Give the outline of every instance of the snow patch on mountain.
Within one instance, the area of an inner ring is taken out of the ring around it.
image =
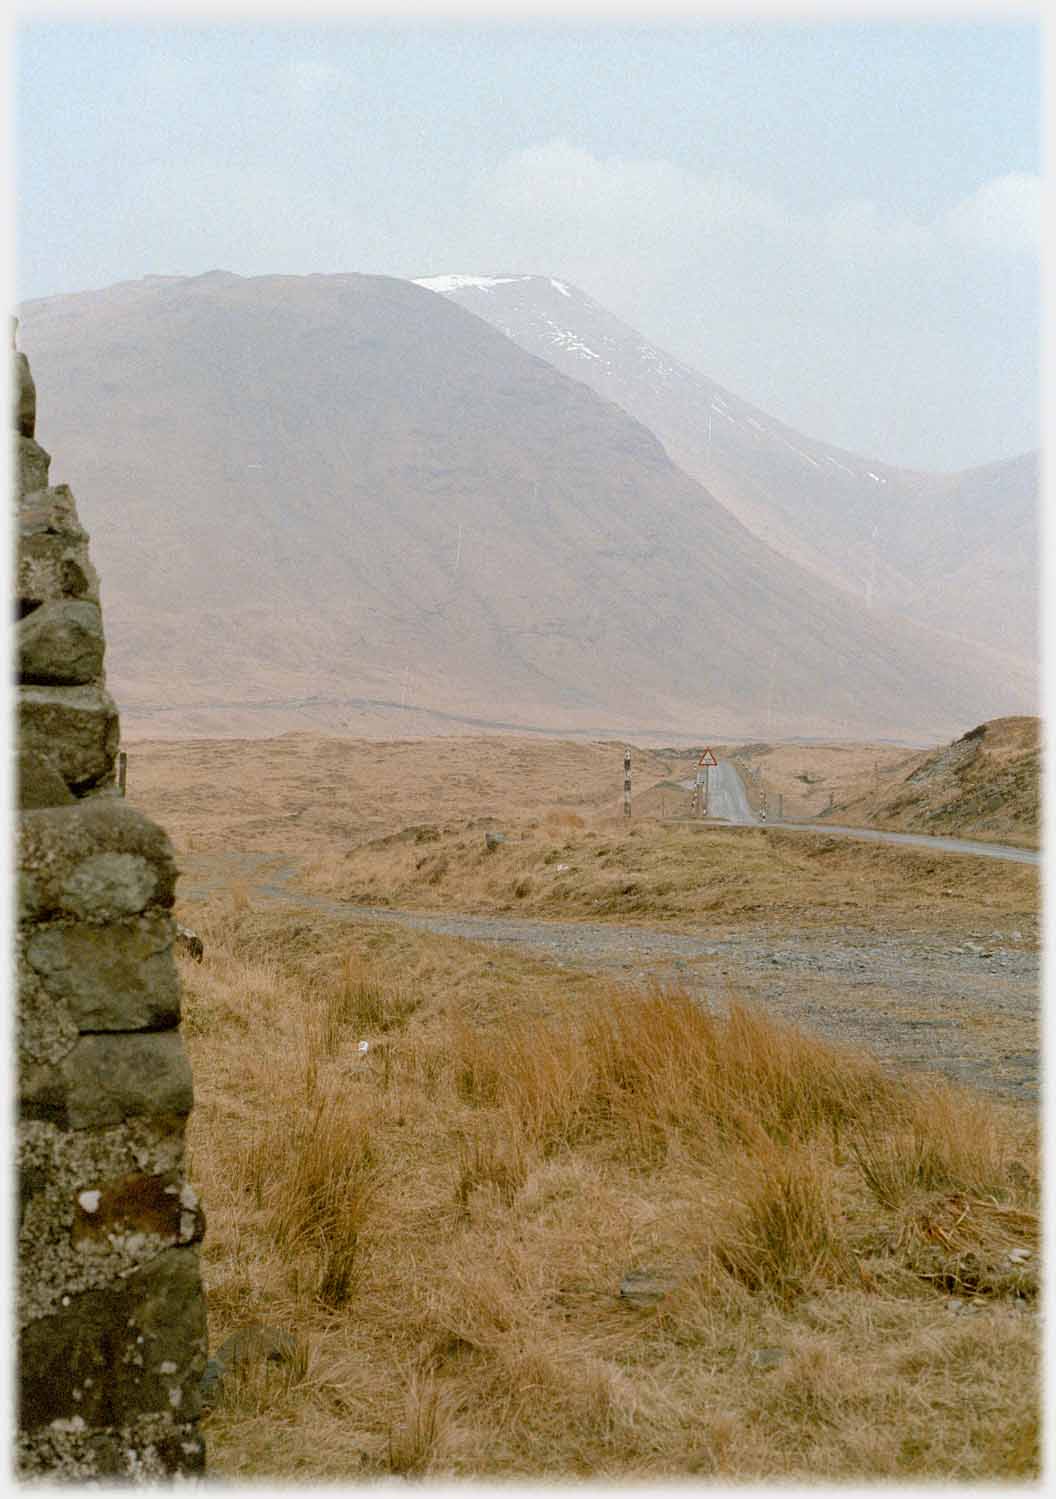
[[[415,279],[415,284],[439,293],[446,293],[467,288],[482,289],[486,290],[499,285],[510,284],[531,279],[525,276],[500,278],[475,276],[464,274],[449,274],[426,278]]]
[[[562,328],[547,317],[542,320],[550,331],[545,335],[548,341],[561,347],[568,352],[577,354],[584,358],[599,360],[601,356],[581,341],[573,330]]]

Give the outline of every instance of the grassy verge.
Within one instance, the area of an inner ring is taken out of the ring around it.
[[[1002,865],[998,874],[986,860],[779,830],[712,828],[610,819],[591,822],[571,813],[552,813],[548,818],[505,823],[505,841],[489,851],[484,827],[473,821],[438,827],[420,824],[347,850],[315,857],[306,867],[305,888],[358,903],[482,912],[522,912],[530,915],[657,920],[740,920],[766,916],[767,922],[828,925],[834,920],[863,925],[940,926],[944,932],[978,921],[1007,921],[1014,927],[1036,929],[1038,870],[1026,865]]]
[[[188,915],[207,943],[205,963],[185,965],[185,1030],[196,1074],[189,1166],[210,1218],[204,1250],[212,1347],[250,1321],[288,1328],[301,1341],[301,1358],[231,1379],[205,1427],[215,1476],[320,1481],[396,1474],[628,1478],[992,1480],[1038,1473],[1037,1172],[1033,1126],[1026,1116],[926,1080],[900,1080],[864,1056],[842,1053],[735,1005],[712,1017],[675,991],[643,994],[515,955],[417,932],[360,928],[299,913],[258,912],[238,893]]]

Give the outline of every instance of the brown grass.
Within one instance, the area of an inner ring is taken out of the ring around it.
[[[678,922],[766,920],[768,927],[852,923],[863,927],[916,928],[929,922],[945,933],[996,918],[1034,929],[1040,872],[1029,865],[1004,864],[998,879],[987,861],[905,847],[870,844],[818,834],[747,828],[712,828],[598,817],[590,822],[506,821],[506,841],[489,850],[482,828],[468,821],[435,833],[425,842],[417,836],[389,835],[346,850],[320,855],[307,864],[303,881],[307,890],[360,904],[576,918]]]
[[[235,849],[313,857],[362,845],[401,828],[434,828],[485,820],[492,826],[538,820],[551,833],[622,815],[623,744],[509,736],[466,736],[381,742],[313,733],[292,733],[269,739],[141,741],[130,746],[128,798],[166,827],[180,851],[205,855]],[[909,781],[936,752],[881,744],[762,744],[716,747],[720,755],[760,775],[746,778],[751,801],[765,787],[771,820],[781,804],[788,818],[815,821],[834,803],[834,821],[941,832],[1037,846],[1039,831],[1039,719],[998,719],[986,725],[977,760]],[[686,816],[692,796],[678,784],[696,772],[697,751],[632,747],[632,806],[636,818]]]
[[[932,1081],[900,1079],[866,1056],[841,1052],[739,1005],[712,1015],[675,990],[644,993],[452,939],[242,908],[222,896],[187,917],[206,940],[206,961],[183,966],[197,1102],[189,1133],[191,1173],[210,1214],[204,1253],[212,1346],[250,1320],[290,1328],[306,1350],[300,1369],[247,1373],[205,1422],[216,1477],[324,1481],[385,1476],[763,1480],[943,1479],[970,1482],[1032,1478],[1038,1473],[1037,1170],[1034,1128],[1025,1116]],[[644,1306],[619,1293],[630,1270],[661,1277],[666,1290]]]
[[[546,818],[552,827],[576,827],[599,813],[621,812],[624,744],[508,736],[484,736],[376,741],[310,733],[293,733],[274,738],[135,743],[129,748],[128,795],[131,802],[163,825],[180,851],[222,854],[231,849],[307,855],[351,846],[403,827],[442,827],[450,819],[502,821],[510,816]],[[631,749],[635,800],[676,768],[679,759],[660,750]]]
[[[959,741],[930,750],[904,750],[887,745],[845,744],[754,744],[727,751],[744,770],[751,794],[765,787],[772,817],[780,804],[786,817],[803,821],[822,819],[853,826],[868,826],[1001,842],[1032,848],[1040,847],[1041,720],[1033,716],[994,719],[970,729]]]

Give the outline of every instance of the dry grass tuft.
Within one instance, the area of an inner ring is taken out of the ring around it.
[[[717,1238],[716,1257],[722,1268],[751,1291],[769,1294],[784,1302],[818,1288],[847,1281],[853,1262],[839,1224],[840,1204],[830,1165],[802,1146],[797,1149],[764,1148],[756,1158],[742,1166],[737,1185],[739,1195],[731,1203],[726,1224]]]
[[[339,1100],[321,1099],[312,1113],[304,1112],[292,1121],[277,1121],[262,1133],[261,1143],[251,1153],[254,1195],[267,1209],[266,1223],[279,1251],[294,1264],[308,1255],[317,1263],[317,1296],[327,1306],[338,1307],[349,1299],[355,1276],[360,1241],[378,1185],[377,1159],[367,1119]]]
[[[524,1185],[534,1158],[528,1145],[517,1130],[516,1122],[507,1115],[498,1115],[491,1131],[479,1125],[472,1135],[462,1137],[457,1141],[458,1167],[456,1198],[461,1208],[468,1212],[474,1194],[481,1189],[490,1191],[504,1204],[510,1204]]]
[[[440,1421],[439,1411],[440,1395],[434,1377],[418,1369],[411,1371],[407,1384],[403,1416],[399,1423],[390,1428],[388,1444],[388,1467],[391,1472],[402,1475],[416,1475],[425,1472],[435,1451]]]
[[[255,1376],[206,1418],[207,1440],[217,1476],[322,1481],[390,1476],[661,1479],[698,1474],[725,1481],[1006,1480],[1037,1476],[1037,1338],[1038,1210],[1036,1143],[1030,1121],[957,1090],[894,1075],[866,1056],[838,1050],[738,1004],[712,1015],[679,990],[637,991],[451,939],[246,909],[234,918],[224,897],[193,921],[206,940],[206,961],[183,966],[198,1100],[189,1128],[190,1170],[210,1213],[204,1252],[212,1345],[249,1320],[292,1329],[308,1352],[300,1373]]]
[[[228,885],[228,895],[231,913],[235,916],[241,915],[249,910],[251,905],[248,883],[243,879],[237,878],[231,880]]]
[[[351,1026],[361,1034],[382,1034],[404,1026],[417,1007],[418,999],[403,985],[381,984],[360,959],[348,955],[341,966],[339,979],[335,985],[326,989],[327,1014],[335,1026]]]

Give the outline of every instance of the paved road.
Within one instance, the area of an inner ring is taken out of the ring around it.
[[[708,818],[720,819],[736,825],[757,825],[759,820],[751,811],[744,785],[733,764],[727,761],[722,761],[708,770]],[[686,789],[691,790],[695,787],[695,777],[678,783]]]
[[[737,825],[755,825],[760,820],[752,813],[744,785],[734,765],[727,761],[720,761],[718,765],[710,769],[708,791],[709,815],[725,819]]]
[[[937,851],[980,856],[993,859],[1039,865],[1042,857],[1041,852],[998,844],[928,835],[821,824],[783,823],[769,824],[787,830],[796,830],[849,837],[863,840],[914,845]]]
[[[1041,852],[992,843],[925,834],[905,833],[822,823],[815,824],[770,820],[764,824],[751,811],[742,779],[731,762],[721,761],[710,770],[709,793],[709,819],[720,819],[731,824],[776,827],[790,831],[800,831],[855,838],[860,840],[911,845],[938,851],[1036,865],[1041,863]],[[691,779],[680,783],[691,790],[695,782]]]

